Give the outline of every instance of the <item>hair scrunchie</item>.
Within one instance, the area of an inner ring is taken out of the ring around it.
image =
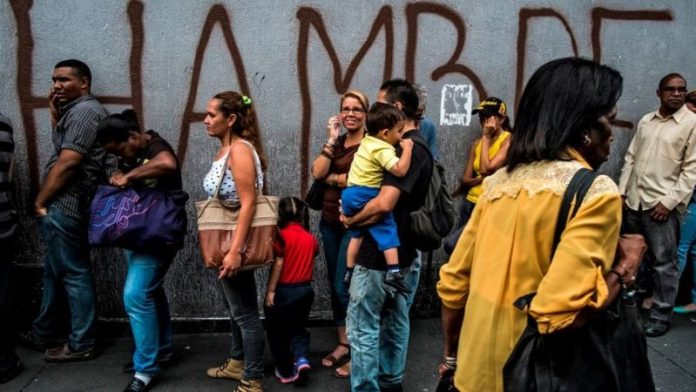
[[[242,97],[242,101],[245,106],[248,106],[252,104],[252,99],[247,96],[243,95]]]

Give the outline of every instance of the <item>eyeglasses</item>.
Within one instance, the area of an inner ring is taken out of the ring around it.
[[[351,114],[361,114],[365,112],[365,110],[361,108],[342,108],[341,113],[345,115]]]
[[[685,93],[688,91],[686,87],[664,87],[660,89],[662,90],[660,91],[668,92],[672,94],[679,93]]]

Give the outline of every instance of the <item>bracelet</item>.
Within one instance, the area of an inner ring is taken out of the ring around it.
[[[335,144],[326,143],[324,146],[324,148],[327,148],[333,152],[336,146],[335,145]]]
[[[624,277],[617,271],[613,269],[612,269],[608,271],[610,272],[609,273],[616,275],[621,285],[621,286],[625,286],[625,284]]]
[[[327,150],[322,149],[320,153],[320,155],[325,157],[329,159],[329,160],[333,159],[333,154],[326,151]]]
[[[337,139],[332,141],[331,139],[328,139],[326,144],[332,146],[330,147],[335,147],[337,144]]]

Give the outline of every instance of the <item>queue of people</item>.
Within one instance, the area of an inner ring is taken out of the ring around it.
[[[684,101],[696,106],[696,94],[686,95],[686,80],[679,74],[668,74],[658,83],[659,110],[643,117],[628,151],[618,186],[609,176],[593,176],[576,200],[564,230],[556,232],[551,224],[565,207],[565,195],[577,173],[594,172],[608,159],[623,81],[618,71],[585,59],[569,58],[550,61],[535,72],[523,92],[513,128],[505,101],[494,97],[484,98],[472,113],[479,115],[482,132],[471,147],[458,194],[465,195],[457,231],[449,237],[449,261],[442,266],[436,292],[442,300],[444,354],[439,371],[448,390],[471,391],[531,390],[506,385],[505,369],[523,332],[532,324],[539,336],[558,336],[584,327],[635,286],[639,274],[654,271],[654,287],[643,303],[651,306],[644,334],[657,337],[669,331],[671,312],[696,313],[696,294],[690,304],[675,308],[678,279],[694,249],[693,192],[696,182],[696,115]],[[218,92],[207,104],[204,122],[207,134],[221,142],[201,185],[207,196],[234,204],[239,212],[236,228],[216,274],[231,314],[230,351],[221,364],[204,371],[211,378],[238,380],[236,392],[264,391],[264,342],[269,342],[278,382],[304,384],[312,367],[307,357],[310,336],[305,327],[315,295],[312,285],[314,259],[322,247],[329,281],[336,338],[335,347],[320,362],[339,378],[348,378],[353,391],[402,391],[409,339],[409,314],[421,273],[421,255],[410,227],[412,213],[424,205],[435,166],[433,122],[422,118],[425,94],[404,79],[391,79],[380,85],[374,105],[362,91],[349,90],[340,97],[339,114],[327,119],[327,141],[310,167],[314,180],[323,185],[319,241],[307,229],[308,206],[298,197],[283,197],[278,206],[279,230],[264,300],[265,330],[258,310],[256,273],[241,266],[250,231],[258,194],[263,193],[268,165],[253,99],[235,91]],[[144,131],[133,110],[110,115],[90,92],[92,77],[87,64],[73,59],[56,63],[49,99],[53,149],[33,208],[46,249],[41,308],[30,330],[19,335],[21,343],[43,352],[46,362],[83,361],[95,357],[95,291],[90,265],[87,232],[91,196],[100,182],[123,188],[137,185],[169,192],[183,192],[180,164],[171,145],[154,130]],[[123,298],[135,344],[132,360],[123,367],[134,376],[124,390],[130,392],[148,391],[174,354],[171,319],[163,281],[179,247],[152,250],[124,248],[127,269]],[[17,223],[9,192],[13,165],[12,126],[0,115],[0,243],[9,250]],[[0,355],[1,382],[11,379],[23,366],[14,351],[13,332],[3,333]],[[0,309],[7,314],[11,296],[11,263],[0,263]],[[609,368],[594,380],[618,379]],[[640,265],[647,247],[652,266]],[[689,205],[683,223],[679,210]],[[526,297],[526,308],[515,305]],[[66,320],[70,331],[60,332]]]

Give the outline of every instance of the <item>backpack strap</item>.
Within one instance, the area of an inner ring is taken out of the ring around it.
[[[433,175],[433,171],[437,170],[435,166],[435,159],[426,141],[419,135],[415,135],[410,138],[415,143],[421,145],[427,152],[430,157],[431,163],[431,176]],[[432,279],[431,275],[434,271],[433,270],[433,252],[426,252],[428,253],[427,257],[426,268],[427,273],[426,278],[428,282]]]

